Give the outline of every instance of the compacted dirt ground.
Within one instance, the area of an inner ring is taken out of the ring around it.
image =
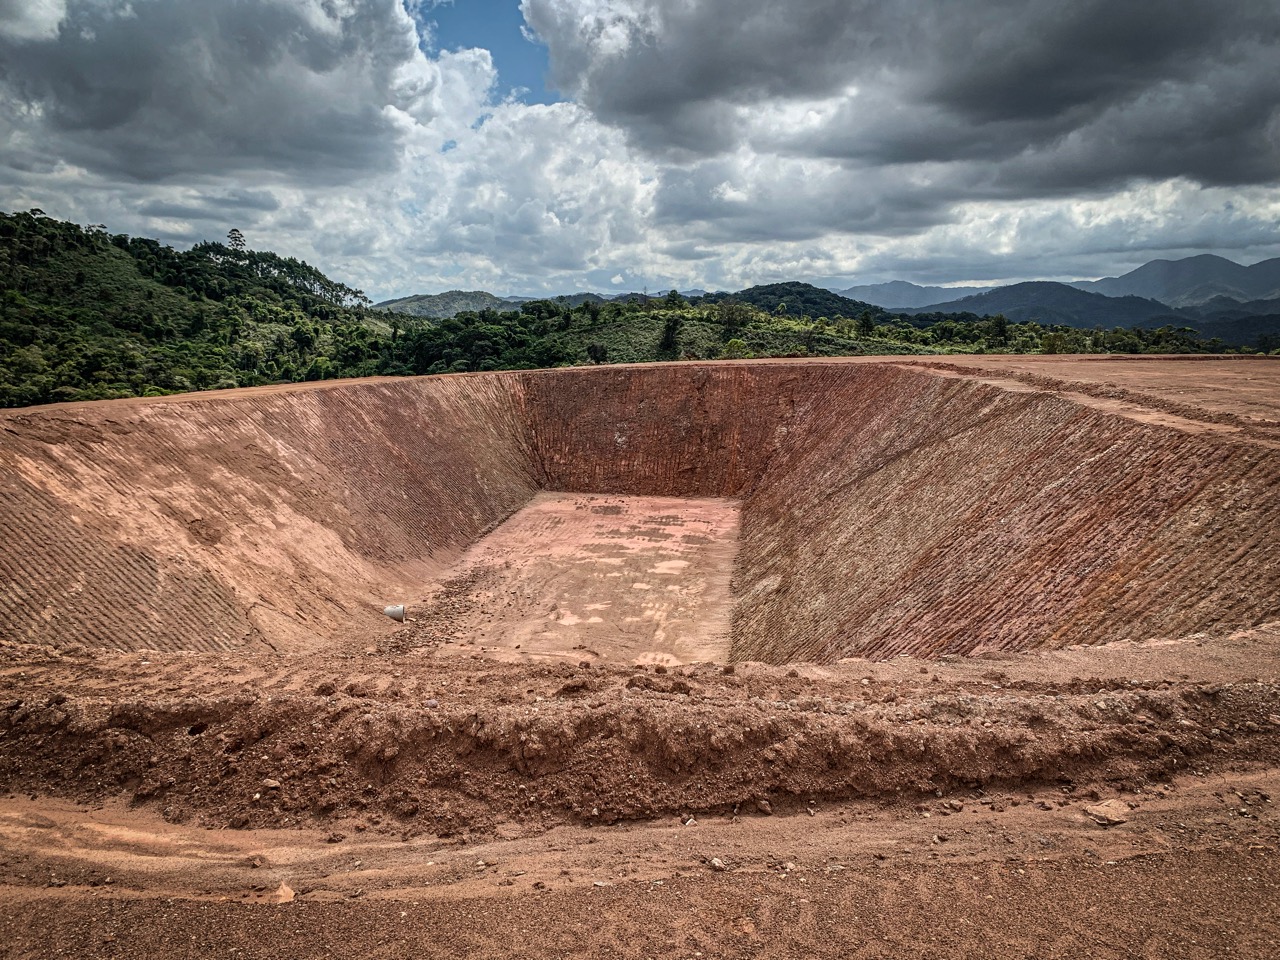
[[[434,592],[411,603],[412,630],[397,645],[435,644],[439,653],[482,653],[519,662],[550,658],[644,663],[725,662],[728,656],[731,603],[730,580],[737,548],[738,506],[732,500],[540,493],[525,507],[471,547]]]
[[[763,589],[778,607],[770,629],[820,629],[830,596],[877,576],[853,530],[840,546],[751,532],[759,562],[809,572],[792,580],[742,579],[742,496],[669,497],[626,488],[597,461],[576,485],[622,491],[555,493],[551,478],[511,474],[529,493],[499,496],[493,523],[464,507],[492,493],[487,474],[467,461],[428,465],[451,473],[431,502],[459,508],[446,523],[411,512],[413,463],[377,465],[388,480],[386,540],[405,530],[445,546],[418,566],[399,540],[345,553],[316,526],[305,541],[333,578],[259,556],[272,527],[322,513],[300,493],[284,508],[254,493],[252,528],[199,517],[218,574],[240,584],[263,562],[271,588],[307,613],[305,586],[322,582],[328,607],[259,641],[149,645],[141,634],[112,650],[73,627],[95,621],[89,591],[72,621],[11,621],[0,628],[0,957],[852,957],[1199,958],[1280,956],[1280,607],[1267,526],[1221,548],[1250,586],[1188,584],[1189,613],[1165,576],[1146,602],[1158,609],[1140,636],[1119,642],[968,645],[963,654],[917,644],[914,654],[766,664],[733,654],[736,608]],[[1158,431],[1134,440],[1099,429],[1099,458],[1121,445],[1158,446],[1165,465],[1181,450],[1263,465],[1202,501],[1235,497],[1250,517],[1269,517],[1279,493],[1262,479],[1280,418],[1280,365],[1269,361],[976,358],[921,365],[913,358],[902,367],[982,385],[980,416],[1009,394],[1077,405]],[[354,615],[344,630],[342,580],[371,576],[349,556],[399,565],[384,600],[411,602],[405,625]],[[25,531],[21,556],[9,545],[0,597],[21,613],[19,577],[55,548]],[[1142,604],[1138,586],[1088,610],[1109,625]],[[618,457],[647,468],[630,447],[639,413],[618,411]],[[855,480],[836,462],[800,474],[834,492]],[[110,495],[59,479],[85,512]],[[1199,507],[1204,539],[1238,535]],[[646,486],[680,490],[682,461]],[[1103,543],[1127,535],[1121,517],[1092,532]],[[877,535],[885,563],[895,563],[893,525]],[[868,507],[928,514],[928,504],[900,501]],[[1066,588],[1066,571],[1045,579],[1045,603]],[[262,392],[271,403],[315,396],[303,390]],[[55,421],[74,435],[79,413],[68,407]],[[938,545],[933,566],[964,559]],[[240,557],[215,548],[248,539]]]
[[[0,801],[0,955],[20,957],[598,956],[1273,957],[1280,948],[1280,624],[1227,636],[927,663],[913,659],[788,667],[525,665],[384,651],[283,662],[268,655],[128,654],[9,665],[0,679],[7,793]]]

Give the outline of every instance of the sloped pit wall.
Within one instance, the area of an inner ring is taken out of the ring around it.
[[[1280,614],[1280,457],[1265,448],[1140,424],[1043,393],[1014,393],[973,381],[942,378],[884,364],[828,370],[814,386],[823,399],[789,419],[785,445],[773,455],[744,506],[732,656],[741,660],[829,662],[844,656],[940,655],[1184,636],[1197,632],[1253,626]]]
[[[173,649],[225,648],[259,639],[285,650],[356,639],[383,601],[417,593],[477,538],[527,502],[536,490],[740,498],[744,516],[734,586],[733,659],[775,662],[1030,648],[1246,627],[1280,615],[1280,457],[1263,447],[1139,424],[1046,393],[1020,392],[888,363],[774,363],[710,365],[681,364],[393,380],[45,408],[0,415],[0,642]]]
[[[940,655],[1158,637],[1251,626],[1280,614],[1280,459],[1264,448],[1149,426],[1087,408],[1048,393],[1016,392],[891,364],[765,364],[658,366],[555,372],[529,376],[524,390],[544,485],[570,491],[742,498],[743,526],[734,584],[733,660],[830,662],[846,656]]]
[[[309,645],[341,631],[346,637],[381,619],[377,607],[439,571],[473,540],[527,502],[538,487],[518,406],[518,382],[494,376],[428,378],[44,408],[0,415],[0,641],[117,648],[222,649],[260,638],[278,647]]]
[[[524,393],[541,478],[546,488],[576,492],[699,497],[746,497],[754,488],[772,457],[785,446],[791,422],[825,403],[824,391],[833,371],[820,366],[777,363],[708,365],[676,364],[537,372],[525,378]],[[851,380],[852,372],[834,371],[840,381]]]

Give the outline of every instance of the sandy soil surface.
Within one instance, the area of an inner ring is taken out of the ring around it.
[[[982,369],[1049,377],[1063,381],[1127,390],[1210,413],[1234,415],[1272,424],[1280,423],[1280,357],[1234,357],[1228,358],[1197,356],[1177,357],[1063,356],[1023,356],[950,358],[965,365]]]
[[[1191,432],[1209,431],[1275,447],[1280,444],[1280,357],[1218,357],[1016,356],[967,356],[920,360],[920,365],[964,375],[982,374],[982,380],[1007,387],[1020,383],[1025,388],[1049,391],[1094,408],[1136,420]]]
[[[396,649],[435,647],[440,653],[482,653],[519,662],[535,658],[669,664],[727,660],[731,606],[730,583],[737,546],[739,507],[730,500],[543,493],[536,495],[531,503],[475,544],[438,584],[409,607],[410,627],[387,642]]]
[[[327,845],[316,832],[206,833],[182,829],[112,808],[87,813],[58,803],[0,802],[0,851],[6,900],[0,919],[5,955],[16,957],[530,957],[1026,957],[1175,958],[1270,957],[1280,952],[1280,863],[1275,803],[1280,783],[1274,776],[1241,776],[1227,786],[1203,779],[1126,796],[1126,823],[1103,827],[1057,790],[969,795],[888,810],[822,802],[809,817],[723,816],[596,829],[560,828],[535,839],[490,840],[461,847],[429,840],[400,842],[364,837]]]

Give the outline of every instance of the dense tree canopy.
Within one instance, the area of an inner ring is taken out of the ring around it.
[[[339,377],[453,372],[660,360],[912,353],[1034,352],[1210,352],[1224,349],[1185,328],[1086,330],[956,314],[903,317],[802,284],[783,284],[688,302],[679,294],[612,302],[580,297],[526,302],[511,311],[485,309],[438,320],[375,310],[361,292],[329,279],[304,262],[242,247],[206,242],[182,252],[148,239],[109,234],[103,226],[80,227],[34,211],[0,215],[0,406],[145,395]]]

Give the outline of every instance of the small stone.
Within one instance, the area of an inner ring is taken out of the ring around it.
[[[439,701],[433,698],[425,701],[424,706],[428,709],[435,709],[439,707]]]
[[[795,864],[789,861],[783,863],[781,869],[785,872],[791,872],[797,869]]]
[[[756,803],[757,810],[762,813],[768,815],[772,815],[772,807],[770,802],[766,799],[759,799]]]
[[[724,872],[728,869],[726,865],[720,858],[713,858],[709,861],[709,865],[714,872]]]
[[[1126,803],[1118,799],[1114,799],[1085,807],[1084,812],[1097,823],[1104,826],[1112,826],[1122,824],[1128,821],[1129,809]]]
[[[269,790],[279,790],[281,787],[281,783],[277,780],[271,778],[267,778],[262,781],[263,788]]]

